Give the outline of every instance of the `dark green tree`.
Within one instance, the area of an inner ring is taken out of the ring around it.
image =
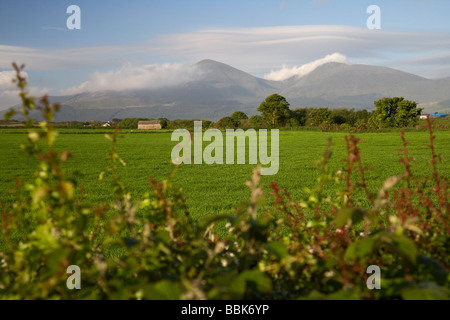
[[[159,118],[158,120],[160,121],[161,127],[162,129],[166,129],[168,126],[168,122],[170,121],[166,118]]]
[[[414,124],[417,120],[421,113],[422,109],[417,109],[417,103],[413,101],[404,100],[404,97],[396,97],[392,98],[384,98],[374,102],[376,109],[373,114],[370,120],[372,124],[380,128],[385,127],[399,127],[408,126]]]
[[[293,110],[291,114],[292,117],[296,119],[300,126],[305,126],[306,124],[309,111],[309,109],[307,108],[298,108],[294,110]]]
[[[406,127],[416,125],[423,109],[419,108],[417,108],[417,103],[413,101],[403,100],[399,102],[398,107],[398,114],[396,118],[396,125],[399,127]]]
[[[308,114],[308,122],[307,124],[311,126],[319,126],[323,124],[331,124],[333,123],[332,112],[327,108],[314,108],[310,110]]]
[[[244,112],[240,111],[237,111],[233,113],[231,117],[232,118],[236,121],[239,122],[242,120],[247,120],[248,118],[248,117]]]
[[[264,124],[264,120],[261,116],[257,115],[253,115],[249,120],[252,127],[254,128],[258,128],[263,126]]]
[[[216,127],[222,129],[233,129],[237,127],[238,125],[238,123],[231,117],[225,117],[221,119],[216,123]]]
[[[367,123],[369,120],[371,116],[371,112],[370,112],[366,110],[359,110],[355,112],[356,119],[355,126],[358,121],[361,122]]]
[[[354,109],[350,109],[340,108],[339,109],[335,109],[331,110],[333,123],[340,125],[344,124],[345,123],[351,126],[352,126],[356,123],[357,119],[356,113],[355,113]]]
[[[278,125],[282,125],[286,123],[290,118],[291,114],[289,107],[290,105],[285,98],[277,94],[273,94],[265,99],[265,101],[258,107],[258,111],[261,112],[263,117],[267,124],[274,126]]]

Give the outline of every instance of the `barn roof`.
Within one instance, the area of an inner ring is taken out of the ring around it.
[[[160,121],[158,120],[155,120],[151,121],[140,121],[139,120],[138,125],[151,125],[160,124]]]

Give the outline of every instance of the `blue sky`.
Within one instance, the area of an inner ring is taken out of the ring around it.
[[[185,68],[202,59],[215,59],[258,76],[280,80],[289,75],[301,74],[319,64],[330,61],[383,65],[431,78],[450,77],[450,0],[373,0],[369,1],[353,0],[281,0],[277,1],[261,0],[222,1],[214,0],[151,1],[83,0],[60,1],[44,0],[0,0],[0,110],[10,104],[14,91],[6,81],[11,74],[10,62],[26,63],[34,93],[67,94],[93,89],[115,88],[118,79],[127,79],[133,89],[131,76],[138,72],[150,87],[155,83],[170,83],[171,79],[189,79],[193,72]],[[66,26],[67,15],[66,10],[69,5],[78,5],[81,9],[81,30],[68,30]],[[378,5],[381,9],[381,30],[368,30],[365,23],[370,15],[365,12],[369,5]],[[167,73],[167,79],[158,79]]]

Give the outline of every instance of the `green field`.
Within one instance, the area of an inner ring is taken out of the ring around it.
[[[177,142],[171,142],[171,132],[123,132],[112,155],[119,153],[127,165],[118,170],[122,183],[117,183],[109,173],[99,182],[99,173],[108,169],[111,143],[105,136],[108,130],[62,130],[55,144],[57,155],[67,158],[64,149],[73,152],[68,161],[54,161],[53,152],[32,152],[40,158],[41,177],[33,178],[38,159],[27,157],[19,146],[27,143],[26,130],[0,130],[0,164],[3,170],[0,179],[0,204],[2,219],[0,241],[1,274],[8,275],[0,280],[0,298],[87,299],[213,299],[295,299],[304,297],[312,299],[448,299],[448,194],[450,131],[436,131],[435,151],[444,159],[438,166],[441,180],[430,178],[427,186],[416,186],[404,178],[392,192],[386,192],[372,205],[362,189],[353,189],[359,180],[356,168],[351,179],[351,202],[343,203],[337,193],[348,195],[345,179],[332,180],[320,193],[315,189],[319,177],[324,178],[315,163],[324,153],[331,137],[333,154],[328,164],[329,172],[335,173],[347,165],[341,160],[347,157],[345,134],[313,131],[280,131],[280,167],[277,175],[262,177],[263,197],[255,183],[251,190],[244,184],[251,178],[253,165],[182,165],[173,177],[174,187],[182,188],[187,200],[172,189],[157,187],[150,192],[149,176],[161,182],[172,173],[171,152]],[[371,193],[377,193],[387,178],[405,172],[400,162],[402,143],[400,132],[356,134],[362,141],[359,145],[366,171],[366,182]],[[405,136],[410,143],[409,152],[416,160],[412,170],[415,176],[429,177],[435,168],[426,164],[431,160],[428,132],[410,130]],[[67,268],[70,264],[83,270],[83,290],[67,291]],[[383,290],[371,291],[364,280],[368,266],[378,266],[382,272]],[[270,186],[274,181],[291,192],[292,202],[281,191],[272,196]],[[82,189],[73,197],[73,184],[66,177],[71,175]],[[15,177],[26,183],[14,193]],[[63,177],[57,173],[61,162],[67,174]],[[121,184],[126,184],[133,197],[131,201]],[[29,139],[38,141],[35,131]],[[186,205],[193,219],[186,217]],[[82,197],[86,205],[78,205]],[[43,138],[32,146],[44,143]]]
[[[334,172],[346,165],[342,161],[346,156],[345,133],[314,132],[302,131],[280,131],[280,168],[278,174],[273,176],[264,176],[262,180],[266,196],[270,197],[270,184],[275,181],[292,194],[294,200],[298,200],[305,195],[304,187],[315,187],[319,173],[314,162],[320,158],[326,149],[328,137],[333,140],[331,168]],[[188,199],[189,210],[194,218],[217,213],[232,213],[239,204],[249,199],[250,193],[245,183],[251,176],[253,165],[182,165],[175,175],[174,182],[175,186],[182,187]],[[117,145],[118,152],[127,164],[119,172],[136,201],[150,189],[149,176],[160,181],[168,177],[174,168],[170,162],[172,149],[176,142],[171,142],[171,132],[138,133],[129,131],[122,133]],[[56,150],[70,150],[73,156],[65,165],[68,172],[73,172],[87,195],[86,201],[90,203],[102,202],[109,203],[114,199],[111,189],[111,178],[106,177],[102,182],[98,179],[100,172],[108,168],[107,154],[111,143],[97,130],[83,131],[90,134],[80,134],[76,131],[63,131],[56,141]],[[360,146],[364,163],[372,168],[367,171],[367,181],[370,191],[377,192],[386,178],[403,173],[403,169],[397,152],[402,146],[399,131],[385,133],[361,133],[355,135],[362,140]],[[28,157],[20,148],[20,144],[26,143],[26,133],[18,130],[3,130],[0,134],[0,164],[2,171],[0,178],[0,201],[6,205],[11,204],[15,196],[8,191],[14,188],[14,177],[29,182],[36,167],[36,161]],[[426,164],[430,160],[429,135],[426,131],[412,131],[405,134],[410,143],[409,154],[417,160],[413,168],[418,175],[424,177],[431,173],[431,168]],[[443,163],[439,165],[442,176],[448,177],[450,172],[450,131],[437,131],[436,150],[443,158]],[[334,194],[338,187],[330,185],[326,192]]]

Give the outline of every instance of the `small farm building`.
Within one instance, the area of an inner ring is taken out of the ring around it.
[[[163,129],[159,120],[155,120],[153,121],[139,121],[138,124],[138,129],[141,130],[158,129]]]

